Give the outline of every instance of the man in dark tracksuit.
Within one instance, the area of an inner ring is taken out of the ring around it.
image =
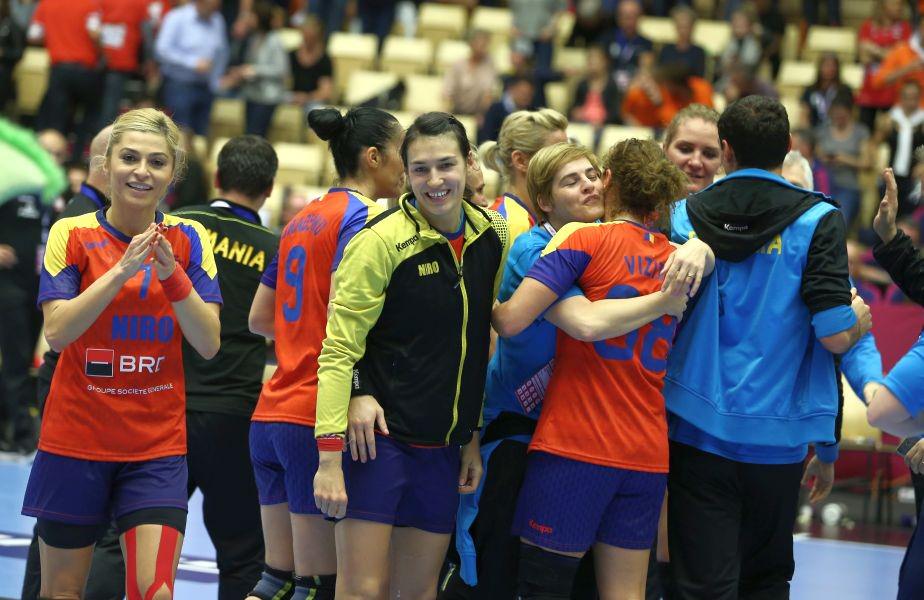
[[[221,197],[206,205],[185,207],[173,214],[202,223],[210,234],[224,300],[221,315],[221,349],[213,360],[204,360],[184,344],[184,369],[186,382],[189,480],[190,495],[198,487],[203,493],[203,514],[205,525],[216,549],[219,572],[219,600],[239,600],[246,597],[261,576],[264,554],[260,511],[248,443],[250,419],[261,390],[266,357],[266,341],[248,330],[248,315],[261,275],[275,254],[278,246],[278,236],[260,225],[259,210],[271,191],[278,163],[275,151],[267,141],[257,136],[243,136],[230,140],[220,151],[216,178]]]
[[[207,362],[184,343],[184,370],[186,379],[189,495],[199,488],[203,494],[203,518],[216,550],[219,573],[219,600],[239,600],[245,597],[259,579],[263,565],[263,541],[259,507],[248,448],[250,417],[259,395],[266,358],[265,339],[249,333],[247,322],[250,306],[263,270],[275,254],[278,243],[276,235],[260,225],[258,211],[271,191],[278,164],[274,149],[263,138],[244,136],[230,140],[219,155],[216,179],[223,196],[207,205],[185,207],[176,215],[202,223],[210,234],[224,300],[221,315],[221,348],[217,356]],[[124,597],[124,567],[117,535],[111,530],[97,543],[85,600],[118,600]]]

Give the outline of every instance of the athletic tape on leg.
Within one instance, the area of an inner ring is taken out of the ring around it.
[[[128,600],[152,600],[159,589],[166,586],[172,597],[174,586],[173,565],[180,533],[176,529],[166,526],[161,526],[161,534],[156,553],[154,579],[142,596],[137,579],[137,543],[136,528],[131,529],[125,533],[126,555],[126,591]]]

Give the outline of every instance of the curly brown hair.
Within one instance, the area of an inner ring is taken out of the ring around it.
[[[642,222],[650,222],[666,212],[672,203],[685,196],[688,183],[688,177],[667,158],[660,145],[655,141],[632,138],[620,142],[609,150],[604,159],[604,167],[612,173],[612,181],[605,194],[605,220],[612,220],[618,212],[627,212]]]

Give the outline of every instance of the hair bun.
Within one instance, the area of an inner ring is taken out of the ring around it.
[[[315,109],[309,112],[308,117],[308,124],[315,133],[324,141],[329,141],[338,135],[345,127],[345,119],[337,109],[328,107]]]

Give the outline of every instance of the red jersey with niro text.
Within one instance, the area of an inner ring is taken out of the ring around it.
[[[65,347],[59,360],[44,411],[38,448],[44,451],[75,458],[102,461],[139,461],[186,454],[184,377],[181,346],[182,334],[171,304],[167,299],[152,264],[148,263],[128,281],[85,332]],[[50,231],[41,276],[38,303],[75,298],[120,261],[131,239],[107,222],[103,211],[58,220]],[[205,302],[222,303],[215,264],[207,234],[200,223],[157,213],[157,220],[167,226],[164,235],[171,244],[179,268],[186,270],[195,290]]]
[[[545,395],[542,412],[530,448],[588,463],[639,471],[663,473],[668,472],[668,444],[665,405],[662,393],[667,358],[677,324],[674,318],[665,316],[621,337],[598,342],[580,342],[562,333],[558,336],[554,370]],[[664,236],[629,221],[598,224],[568,224],[556,234],[526,276],[535,279],[561,295],[577,283],[590,301],[641,296],[661,290],[660,271],[674,248]]]
[[[282,232],[278,254],[264,273],[261,283],[276,290],[274,332],[278,366],[272,377],[264,386],[252,419],[265,422],[286,422],[314,427],[318,380],[318,358],[325,337],[332,276],[339,265],[346,246],[356,233],[381,212],[381,208],[373,201],[355,191],[343,188],[332,188],[326,195],[310,203],[293,218]]]

